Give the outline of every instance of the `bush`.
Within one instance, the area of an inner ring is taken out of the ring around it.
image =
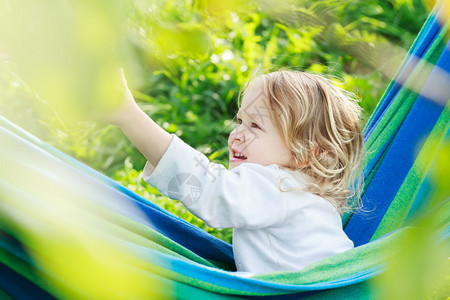
[[[378,1],[366,0],[278,2],[275,8],[269,2],[248,2],[230,1],[226,7],[219,1],[180,1],[147,2],[131,1],[127,11],[129,32],[126,42],[131,45],[134,60],[125,66],[137,102],[157,123],[169,132],[174,133],[216,162],[228,165],[227,137],[234,125],[234,116],[240,91],[258,67],[267,70],[284,67],[324,74],[332,77],[335,83],[361,97],[361,105],[368,116],[373,110],[400,61],[389,59],[394,52],[403,56],[406,48],[411,44],[426,17],[427,13],[420,0],[399,1],[389,0]],[[214,230],[209,228],[183,208],[162,196],[153,188],[142,182],[139,171],[143,168],[145,160],[116,127],[86,122],[68,124],[61,119],[61,115],[17,75],[15,65],[4,60],[0,74],[0,113],[61,150],[109,176],[152,201],[230,243],[230,230]]]

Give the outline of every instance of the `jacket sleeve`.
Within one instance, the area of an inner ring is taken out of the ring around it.
[[[247,163],[237,167],[230,171],[220,164],[211,163],[205,155],[186,144],[175,135],[171,143],[152,174],[148,174],[147,165],[144,171],[144,180],[157,188],[161,193],[170,198],[179,200],[195,215],[200,218],[210,227],[223,228],[261,228],[275,225],[283,221],[286,216],[286,202],[279,187],[280,178],[277,165],[263,166],[257,164]]]

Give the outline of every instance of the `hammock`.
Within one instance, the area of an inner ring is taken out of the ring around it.
[[[61,212],[68,211],[84,216],[88,225],[77,228],[83,236],[89,235],[100,242],[107,239],[108,249],[96,250],[107,259],[111,256],[112,269],[143,281],[151,294],[142,295],[203,299],[245,296],[275,296],[279,298],[369,298],[379,293],[371,282],[384,272],[401,244],[417,223],[427,218],[432,220],[435,243],[449,241],[449,193],[443,182],[434,180],[435,160],[448,150],[450,109],[448,103],[450,92],[450,49],[448,25],[440,15],[445,15],[437,6],[426,22],[397,73],[366,126],[364,136],[368,157],[364,175],[363,212],[343,216],[346,234],[355,242],[355,249],[319,261],[297,272],[282,272],[254,275],[235,272],[231,245],[219,240],[159,207],[101,174],[50,146],[0,116],[0,299],[104,298],[113,295],[119,298],[128,298],[120,281],[132,284],[124,278],[110,283],[105,287],[97,286],[98,294],[92,293],[83,277],[88,270],[79,270],[76,265],[69,267],[74,276],[66,276],[59,270],[78,253],[70,251],[77,243],[69,244],[76,238],[65,236],[72,220]],[[114,253],[116,247],[134,254],[121,262]],[[89,278],[95,282],[111,275],[106,272]],[[47,267],[50,260],[55,267]],[[79,206],[71,206],[75,200]]]

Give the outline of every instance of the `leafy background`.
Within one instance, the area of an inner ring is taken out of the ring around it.
[[[371,114],[402,58],[420,29],[428,14],[427,4],[417,0],[371,0],[237,1],[197,1],[189,0],[143,1],[127,1],[121,20],[125,28],[118,39],[126,46],[126,59],[119,61],[125,70],[135,98],[142,109],[167,131],[176,134],[214,161],[227,165],[227,136],[232,129],[240,91],[258,69],[265,72],[281,68],[303,70],[327,75],[339,86],[356,94],[367,116]],[[146,161],[115,126],[89,121],[89,114],[84,120],[68,121],[63,109],[41,94],[39,89],[21,73],[20,65],[3,53],[0,45],[0,114],[6,117],[50,144],[112,178],[130,189],[221,239],[231,243],[231,229],[212,229],[187,211],[182,205],[159,194],[156,189],[143,182],[141,172]],[[88,29],[97,28],[101,37],[112,35],[101,23],[105,8],[115,16],[114,2],[98,1],[95,8],[98,12]],[[109,109],[106,104],[95,107],[95,100],[80,101],[77,107],[92,107],[98,111]],[[40,59],[38,52],[33,58],[37,67]],[[103,53],[111,53],[104,47],[98,57]],[[115,89],[113,83],[106,88]]]

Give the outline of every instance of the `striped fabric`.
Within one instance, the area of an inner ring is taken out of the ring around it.
[[[281,272],[270,274],[248,275],[235,273],[231,246],[219,240],[153,204],[101,174],[53,148],[4,119],[0,119],[0,299],[104,298],[100,295],[115,295],[119,298],[128,298],[120,284],[99,284],[97,297],[80,278],[84,276],[97,280],[94,275],[69,265],[70,277],[59,271],[65,263],[69,264],[75,254],[70,252],[74,238],[65,230],[75,224],[64,212],[82,216],[84,224],[77,225],[76,231],[108,246],[107,251],[95,250],[108,258],[113,249],[125,249],[111,265],[128,277],[144,282],[147,290],[142,293],[148,298],[161,297],[201,299],[230,298],[245,296],[273,296],[279,298],[374,298],[381,292],[371,282],[386,270],[387,265],[417,223],[426,218],[433,218],[433,230],[439,241],[449,240],[449,193],[442,180],[436,180],[437,159],[448,156],[449,146],[450,44],[448,40],[448,22],[444,22],[439,8],[435,8],[420,33],[365,129],[365,142],[368,152],[362,210],[344,217],[345,230],[357,247],[351,250],[315,263],[298,272]],[[48,267],[47,262],[53,262],[55,267]]]

